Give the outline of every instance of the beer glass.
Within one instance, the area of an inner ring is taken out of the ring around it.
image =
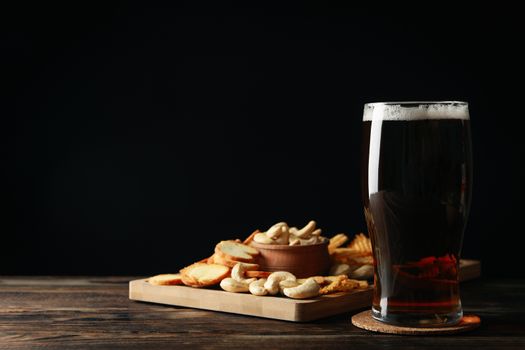
[[[458,273],[463,234],[470,207],[472,173],[470,123],[467,103],[454,101],[438,102],[403,102],[369,103],[364,106],[363,125],[363,141],[362,190],[365,216],[373,249],[375,270],[372,315],[377,320],[392,324],[420,327],[451,325],[459,322],[463,316],[459,292]]]

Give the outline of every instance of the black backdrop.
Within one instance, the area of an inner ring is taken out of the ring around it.
[[[314,218],[329,236],[338,232],[353,234],[365,230],[360,197],[360,153],[362,108],[365,102],[392,100],[464,100],[470,103],[474,149],[474,189],[471,215],[465,237],[463,256],[483,259],[485,275],[524,274],[520,263],[521,205],[523,138],[519,125],[507,122],[518,119],[519,90],[512,87],[519,79],[521,34],[517,10],[483,5],[465,9],[450,5],[404,8],[304,4],[291,8],[261,8],[222,2],[212,5],[133,6],[122,3],[96,5],[28,5],[2,10],[4,113],[4,199],[9,209],[3,212],[0,274],[150,274],[172,271],[211,254],[217,240],[247,236],[253,230],[283,220],[299,226]]]

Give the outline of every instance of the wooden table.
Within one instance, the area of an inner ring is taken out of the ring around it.
[[[451,336],[421,337],[375,334],[356,328],[350,324],[350,315],[344,314],[310,323],[296,323],[214,312],[128,301],[128,281],[139,277],[0,277],[0,349],[104,348],[159,349],[182,347],[189,349],[198,347],[213,348],[254,348],[261,349],[284,348],[374,348],[381,347],[411,349],[433,348],[442,349],[472,348],[525,349],[525,280],[475,280],[462,283],[462,296],[465,312],[478,314],[482,319],[482,327],[469,333]]]

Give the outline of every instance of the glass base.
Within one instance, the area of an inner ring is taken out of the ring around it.
[[[420,312],[414,313],[408,312],[396,313],[390,312],[384,316],[379,310],[372,306],[372,315],[375,320],[389,324],[408,327],[435,327],[456,325],[460,322],[463,316],[463,312],[461,308],[457,311],[446,313],[438,313],[434,312],[430,313]]]

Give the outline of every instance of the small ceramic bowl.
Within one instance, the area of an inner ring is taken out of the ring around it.
[[[264,271],[287,271],[299,278],[309,277],[319,275],[326,275],[330,266],[330,260],[328,250],[328,239],[324,242],[312,245],[296,246],[263,244],[251,241],[250,245],[257,249],[260,253],[256,261],[260,265],[260,269]]]

